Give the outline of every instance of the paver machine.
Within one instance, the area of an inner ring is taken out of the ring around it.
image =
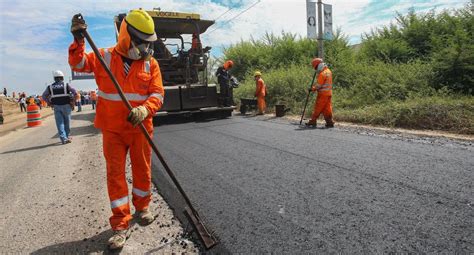
[[[217,117],[226,117],[230,116],[235,107],[223,107],[219,105],[217,89],[216,84],[208,84],[208,62],[211,47],[202,47],[201,36],[215,21],[200,19],[200,14],[173,12],[166,12],[159,9],[155,9],[148,12],[153,19],[155,24],[155,29],[158,39],[153,45],[154,51],[154,57],[159,63],[165,91],[164,105],[157,114],[156,117],[171,115],[190,115],[198,113],[202,113],[206,116]],[[122,20],[126,17],[126,13],[115,16],[115,28],[117,37]]]

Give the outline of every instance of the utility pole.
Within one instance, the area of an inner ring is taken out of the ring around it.
[[[323,28],[322,24],[323,20],[322,11],[322,0],[318,0],[317,4],[318,12],[318,57],[323,58],[324,58],[324,51],[323,42],[324,44],[323,37]]]

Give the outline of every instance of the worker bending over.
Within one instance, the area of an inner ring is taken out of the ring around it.
[[[318,72],[317,78],[317,82],[309,89],[309,92],[318,92],[312,115],[311,120],[305,124],[311,127],[316,127],[316,122],[318,117],[322,113],[326,122],[326,127],[330,128],[334,127],[333,115],[332,110],[332,73],[330,70],[321,58],[314,58],[312,61],[312,65],[314,69]]]
[[[254,76],[256,83],[256,87],[255,96],[257,99],[257,103],[258,111],[257,115],[262,115],[265,113],[266,107],[265,97],[267,93],[266,86],[262,78],[261,77],[262,75],[260,71],[255,71]]]
[[[132,218],[129,203],[129,196],[125,174],[126,154],[130,152],[133,182],[132,201],[136,211],[135,215],[139,224],[146,225],[154,222],[154,217],[148,208],[151,198],[151,147],[138,126],[142,122],[151,137],[153,133],[152,117],[163,105],[164,93],[159,65],[153,57],[152,44],[157,38],[153,21],[149,14],[140,9],[130,11],[121,23],[117,44],[113,47],[99,50],[103,58],[120,85],[125,95],[133,107],[130,112],[121,99],[113,83],[100,63],[98,57],[93,53],[85,53],[85,43],[82,31],[86,30],[87,26],[81,15],[75,15],[72,20],[71,31],[74,36],[74,41],[69,48],[69,63],[72,69],[79,72],[93,72],[98,86],[98,100],[94,125],[103,131],[103,148],[107,169],[107,183],[112,213],[110,223],[114,232],[108,243],[110,249],[118,249],[124,246]]]

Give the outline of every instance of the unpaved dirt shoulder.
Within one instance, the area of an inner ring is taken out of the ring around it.
[[[443,131],[423,130],[416,130],[397,128],[393,128],[374,126],[351,123],[343,122],[336,122],[335,127],[342,131],[357,133],[362,135],[375,136],[383,136],[391,138],[408,140],[413,141],[417,140],[423,143],[435,143],[440,144],[453,143],[461,145],[472,145],[474,142],[474,136],[472,135],[457,134]],[[281,118],[292,123],[299,123],[301,116],[290,115],[283,118]],[[318,127],[322,127],[325,125],[324,121],[318,120]],[[266,115],[265,118],[271,118],[274,116]]]
[[[103,253],[106,249],[106,241],[111,235],[108,219],[110,215],[109,203],[106,186],[105,162],[102,155],[102,136],[92,125],[93,111],[86,107],[85,112],[73,114],[72,130],[73,144],[61,145],[57,136],[53,117],[46,118],[42,127],[18,130],[0,138],[0,159],[2,163],[0,170],[0,191],[3,195],[0,203],[5,212],[0,219],[0,248],[3,252],[44,254],[61,253]],[[154,213],[158,215],[157,221],[148,227],[133,226],[131,236],[122,252],[129,254],[141,254],[149,252],[160,253],[194,253],[198,251],[192,242],[182,237],[183,230],[164,200],[155,191],[151,207]]]

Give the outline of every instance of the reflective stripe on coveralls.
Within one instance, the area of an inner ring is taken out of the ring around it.
[[[136,93],[124,93],[124,94],[128,101],[134,101],[143,102],[149,98],[150,97],[155,97],[159,99],[160,99],[162,103],[164,101],[162,95],[157,93],[153,93],[149,96],[145,95],[141,95]],[[98,91],[98,96],[111,101],[122,101],[122,100],[119,94],[113,93],[107,93],[100,91]]]
[[[120,198],[113,201],[111,201],[111,209],[116,208],[123,205],[128,204],[129,200],[128,196],[127,196]]]
[[[327,91],[332,90],[332,84],[324,84],[320,86],[319,85],[317,90],[320,91]]]
[[[133,188],[132,191],[132,193],[140,197],[145,197],[149,195],[151,193],[148,191],[144,191],[137,188]]]

